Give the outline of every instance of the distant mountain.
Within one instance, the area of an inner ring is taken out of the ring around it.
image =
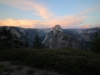
[[[83,46],[85,49],[85,50],[89,50],[91,42],[94,38],[94,33],[97,32],[100,36],[100,28],[96,27],[96,28],[82,29],[63,29],[63,31],[64,33],[69,35],[75,38],[80,41]]]
[[[76,39],[64,33],[63,32],[62,27],[61,29],[60,25],[56,25],[53,29],[53,31],[51,31],[48,33],[47,33],[45,38],[43,42],[43,44],[44,44],[50,48],[55,49],[65,47],[69,47],[77,49],[83,49],[81,43]]]
[[[35,37],[36,34],[38,34],[40,38],[41,42],[44,40],[45,35],[44,32],[41,29],[25,29],[25,28],[20,28],[20,27],[7,27],[7,26],[2,26],[2,27],[0,27],[0,40],[6,40],[7,39],[8,42],[10,41],[11,42],[12,41],[12,43],[10,43],[12,45],[12,47],[25,47],[26,40],[28,40],[28,43],[30,47],[32,47]],[[14,43],[15,40],[20,41],[22,44],[19,45],[19,44],[16,44]],[[8,32],[10,32],[12,36],[12,39],[8,39],[8,36],[10,36],[8,35]],[[5,34],[1,32],[4,32],[4,30],[6,30],[7,34]],[[2,33],[2,34],[1,33]],[[2,42],[1,43],[2,43]]]
[[[68,46],[67,47],[77,48],[81,48],[87,50],[89,50],[90,46],[91,40],[93,40],[94,36],[95,31],[96,32],[100,35],[100,28],[95,27],[97,28],[81,29],[63,29],[59,26],[61,25],[56,25],[56,26],[52,28],[38,29],[23,28],[19,27],[15,27],[11,26],[12,27],[2,26],[0,28],[0,38],[1,42],[0,44],[3,45],[1,44],[5,41],[3,40],[9,41],[6,43],[11,44],[12,47],[25,47],[26,38],[28,41],[28,43],[30,47],[32,47],[34,40],[36,34],[38,34],[40,38],[40,41],[43,42],[44,45],[49,47],[52,48],[60,48]],[[11,33],[12,40],[11,37],[9,40],[9,36],[8,34]],[[20,42],[20,44],[16,43],[14,43],[16,40]],[[4,29],[7,31],[6,33],[4,30]],[[3,31],[4,33],[2,33]],[[5,32],[6,34],[4,34]]]

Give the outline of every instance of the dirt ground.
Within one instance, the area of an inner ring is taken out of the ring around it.
[[[0,75],[62,75],[52,71],[45,71],[45,70],[40,70],[40,69],[33,68],[28,66],[25,66],[25,65],[12,65],[11,62],[8,61],[0,62],[0,65],[3,65],[4,66],[4,68],[11,69],[7,71],[5,70],[5,71],[3,71],[3,73],[1,74]],[[2,71],[0,70],[0,71]],[[11,70],[12,70],[12,71]],[[10,72],[9,72],[10,71]]]

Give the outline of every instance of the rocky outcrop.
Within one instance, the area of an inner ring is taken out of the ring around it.
[[[12,34],[16,35],[18,38],[22,36],[17,32],[17,30],[16,29],[12,29],[10,30],[11,34]]]
[[[0,43],[2,46],[2,42],[6,41],[4,42],[7,43],[5,42],[9,43],[12,47],[19,47],[17,48],[21,47],[25,47],[26,40],[28,40],[28,43],[30,47],[34,45],[33,44],[36,34],[38,34],[40,38],[40,40],[41,42],[44,38],[44,34],[42,30],[40,29],[26,29],[18,27],[9,27],[5,26],[3,27],[4,26],[0,27],[0,40],[2,40]]]
[[[52,28],[38,29],[25,28],[17,27],[10,26],[10,27],[5,26],[1,26],[0,29],[0,39],[3,43],[5,38],[5,43],[3,44],[6,44],[6,40],[8,40],[8,43],[12,43],[15,46],[17,45],[18,48],[19,46],[23,47],[25,46],[16,43],[15,45],[13,42],[16,42],[16,40],[23,44],[25,44],[27,38],[29,46],[32,47],[33,45],[34,39],[37,33],[39,35],[40,39],[40,41],[44,43],[47,46],[51,48],[58,48],[67,47],[78,48],[82,48],[86,50],[89,50],[91,42],[91,39],[92,41],[94,37],[94,33],[97,32],[100,36],[100,28],[96,28],[84,29],[63,29],[59,26],[61,25],[56,25],[56,26]],[[2,31],[5,29],[9,32],[6,33],[5,30],[3,34]],[[9,33],[10,30],[11,36]],[[12,38],[9,40],[7,39]]]
[[[65,47],[69,47],[77,49],[81,49],[82,47],[79,41],[68,35],[64,33],[63,32],[63,31],[60,26],[61,25],[57,25],[52,29],[54,30],[46,34],[46,36],[43,42],[43,44],[44,44],[48,47],[54,49]]]
[[[74,37],[78,39],[80,41],[91,41],[91,37],[93,37],[88,33],[82,33],[80,34],[76,34]]]
[[[61,29],[60,25],[55,25],[54,29],[53,27],[53,32],[56,33],[58,31],[63,32],[62,27]]]

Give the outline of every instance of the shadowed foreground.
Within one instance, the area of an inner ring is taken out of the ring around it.
[[[13,65],[14,64],[23,65],[27,65],[35,68],[47,70],[54,71],[58,72],[59,74],[70,75],[100,75],[100,54],[97,54],[90,52],[79,50],[72,49],[68,48],[63,48],[58,50],[44,49],[34,49],[26,48],[24,49],[11,49],[1,50],[0,53],[0,61],[11,61]]]

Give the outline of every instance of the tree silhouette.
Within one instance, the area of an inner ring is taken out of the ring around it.
[[[7,35],[7,31],[6,28],[3,28],[3,32],[2,30],[3,35]]]
[[[25,46],[25,47],[29,47],[28,40],[26,37]]]
[[[13,36],[12,35],[9,29],[7,32],[7,37],[9,40],[12,39]]]
[[[2,28],[4,29],[0,32],[0,49],[5,49],[12,48],[10,41],[12,39],[11,36],[12,38],[10,31],[7,31],[6,28]],[[1,39],[2,36],[5,36],[6,38]]]
[[[34,40],[33,47],[37,49],[43,48],[42,47],[42,43],[41,43],[38,35],[35,36],[35,42]]]
[[[100,38],[97,32],[94,34],[94,40],[92,40],[92,43],[91,50],[96,53],[100,53]]]

